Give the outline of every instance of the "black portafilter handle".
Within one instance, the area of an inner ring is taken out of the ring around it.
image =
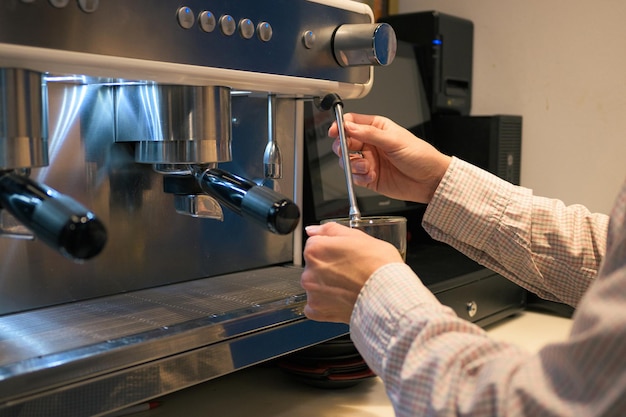
[[[261,186],[249,180],[218,168],[208,168],[210,169],[193,171],[203,192],[218,200],[222,204],[240,215],[244,215],[266,227],[270,231],[277,234],[284,235],[292,232],[298,224],[300,217],[300,210],[296,204],[284,196],[267,187]]]
[[[78,261],[89,259],[101,252],[105,245],[107,238],[106,229],[99,219],[90,211],[68,196],[64,195],[45,185],[18,174],[11,172],[0,175],[0,208],[4,208],[25,226],[33,232],[35,236],[70,259]]]

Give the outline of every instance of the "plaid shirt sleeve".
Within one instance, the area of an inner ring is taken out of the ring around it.
[[[534,355],[509,344],[492,340],[482,329],[456,316],[452,310],[440,304],[406,264],[387,264],[372,275],[359,295],[351,320],[351,336],[367,363],[383,380],[397,416],[520,416],[537,417],[560,416],[626,416],[626,323],[626,227],[626,183],[616,203],[609,226],[607,216],[593,215],[580,206],[564,207],[561,202],[533,197],[531,191],[511,185],[458,160],[454,159],[424,218],[425,225],[436,238],[447,241],[469,255],[543,295],[577,305],[571,336],[567,341],[546,346]]]
[[[529,189],[515,186],[469,164],[455,158],[440,185],[424,217],[423,226],[434,239],[446,242],[475,260],[544,298],[576,306],[578,302],[598,273],[599,266],[606,251],[608,216],[601,214],[593,214],[581,205],[565,206],[561,201],[534,196]]]

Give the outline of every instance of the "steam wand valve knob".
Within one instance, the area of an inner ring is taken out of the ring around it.
[[[355,222],[361,219],[361,215],[355,193],[351,168],[350,158],[345,131],[343,107],[343,102],[339,95],[335,93],[329,93],[321,100],[318,105],[322,110],[329,110],[333,108],[338,130],[345,178],[348,194],[350,206],[349,212],[350,220]]]
[[[385,66],[391,64],[396,56],[397,48],[397,40],[395,32],[389,23],[379,23],[369,24],[345,24],[338,27],[333,36],[333,50],[335,58],[341,67],[347,67],[367,65],[378,65]]]
[[[334,93],[330,93],[326,95],[320,100],[319,97],[316,102],[317,107],[321,110],[325,111],[334,110],[335,106],[340,105],[343,107],[343,102],[341,98],[338,94]]]
[[[73,199],[45,185],[13,172],[0,174],[0,207],[6,210],[35,234],[35,236],[70,259],[77,261],[86,260],[99,254],[104,247],[107,240],[107,232],[101,221],[90,211]]]

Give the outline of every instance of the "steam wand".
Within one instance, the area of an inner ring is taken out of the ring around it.
[[[282,157],[275,137],[276,133],[276,94],[268,94],[268,141],[264,153],[264,174],[266,179],[278,179],[282,178]]]
[[[336,93],[326,94],[319,104],[319,107],[323,110],[329,110],[333,108],[338,129],[339,135],[344,173],[350,205],[350,209],[349,214],[351,222],[358,222],[361,218],[361,214],[359,210],[355,193],[351,168],[350,153],[348,149],[345,131],[342,99]]]

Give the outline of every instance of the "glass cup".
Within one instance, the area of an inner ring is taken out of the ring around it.
[[[337,218],[322,220],[321,223],[334,222],[353,228],[359,229],[371,236],[388,242],[392,244],[397,248],[401,255],[403,260],[406,261],[407,241],[407,218],[400,216],[367,216],[354,221],[349,218]]]

